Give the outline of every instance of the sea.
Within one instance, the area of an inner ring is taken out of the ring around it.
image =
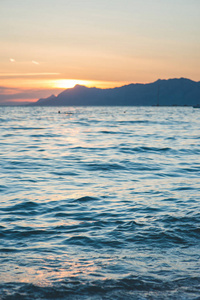
[[[54,299],[85,300],[125,300],[200,299],[200,110],[189,107],[56,107],[6,106],[0,108],[0,284],[0,300]]]

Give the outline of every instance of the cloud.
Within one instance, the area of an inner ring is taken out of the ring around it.
[[[13,58],[9,58],[9,60],[11,63],[15,63],[17,61]],[[39,65],[39,62],[38,62],[34,60],[31,61],[32,64]]]
[[[39,65],[39,62],[32,60],[32,63],[36,65]]]
[[[3,95],[11,95],[19,92],[20,91],[21,91],[19,88],[11,87],[0,86],[0,97]]]
[[[56,75],[60,75],[60,73],[50,72],[45,72],[41,73],[0,73],[0,78],[7,78],[20,77],[24,78],[22,77],[30,77],[34,76],[32,77],[39,76],[47,76]]]
[[[22,104],[25,102],[23,101],[33,102],[37,101],[40,98],[44,98],[49,96],[49,94],[56,94],[60,92],[60,90],[58,89],[29,89],[25,90],[18,88],[12,88],[8,87],[0,86],[0,105],[4,105],[9,104],[7,105],[14,104]]]

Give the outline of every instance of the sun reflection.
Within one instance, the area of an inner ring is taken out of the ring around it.
[[[92,260],[84,259],[80,261],[78,259],[70,260],[67,256],[65,262],[61,262],[52,256],[49,256],[44,259],[38,260],[38,263],[41,264],[41,267],[27,266],[16,266],[16,269],[11,276],[10,281],[15,280],[25,283],[33,283],[41,287],[43,287],[51,285],[53,277],[57,282],[65,280],[67,278],[76,278],[80,276],[87,276],[85,277],[91,276],[96,272],[98,272],[98,268]],[[29,276],[24,276],[25,273]]]

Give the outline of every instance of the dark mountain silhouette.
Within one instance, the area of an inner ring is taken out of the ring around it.
[[[53,95],[47,98],[40,99],[32,105],[49,106],[122,106],[120,105],[129,106],[149,106],[153,105],[168,106],[173,106],[196,105],[200,104],[200,82],[196,82],[189,79],[182,78],[178,79],[158,80],[156,82],[145,84],[131,84],[120,87],[110,89],[88,88],[77,84],[74,88],[64,90],[57,96]]]

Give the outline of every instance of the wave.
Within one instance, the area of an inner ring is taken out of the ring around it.
[[[166,108],[133,108],[125,109],[115,107],[109,108],[73,108],[74,113],[72,117],[57,114],[58,109],[48,107],[42,110],[27,107],[17,109],[6,108],[0,117],[6,116],[10,118],[2,123],[0,140],[1,148],[1,167],[0,250],[0,299],[6,300],[13,299],[88,299],[141,299],[193,299],[197,300],[199,296],[199,219],[199,170],[198,155],[200,151],[198,142],[200,121],[199,116],[188,108],[174,110]]]
[[[72,300],[83,299],[90,299],[94,300],[101,299],[114,299],[119,300],[126,299],[147,300],[154,299],[158,300],[177,299],[185,299],[189,300],[200,299],[196,296],[199,290],[200,279],[192,276],[188,278],[171,281],[167,281],[163,282],[158,279],[156,280],[152,278],[144,277],[129,276],[116,280],[109,279],[93,280],[90,281],[78,278],[70,278],[50,286],[43,286],[25,283],[13,283],[2,285],[0,286],[1,290],[0,295],[2,300],[29,299],[53,299],[57,300],[62,299],[68,299]],[[9,289],[9,295],[7,292]]]

